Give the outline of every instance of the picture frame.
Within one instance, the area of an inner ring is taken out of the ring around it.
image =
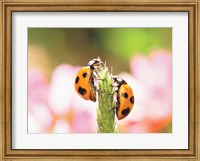
[[[199,160],[200,153],[199,150],[200,143],[199,139],[200,135],[199,130],[200,130],[199,115],[199,80],[199,68],[200,60],[199,55],[200,27],[200,21],[199,17],[200,13],[199,8],[199,1],[194,0],[190,1],[186,0],[179,2],[175,0],[158,2],[153,0],[146,1],[132,1],[128,0],[124,1],[116,1],[112,0],[107,2],[105,1],[98,2],[92,1],[80,1],[76,0],[72,1],[68,0],[54,1],[49,0],[42,2],[38,1],[8,0],[0,2],[2,16],[1,17],[1,24],[0,28],[1,38],[0,42],[1,54],[0,58],[1,62],[1,109],[0,116],[1,120],[0,125],[0,136],[1,140],[0,147],[0,158],[3,160],[56,160],[92,160],[96,159],[103,160],[125,160],[123,159],[132,160],[153,160],[157,159],[162,160]],[[189,120],[188,135],[189,136],[188,149],[169,149],[165,150],[155,149],[134,150],[128,149],[104,149],[91,149],[87,150],[81,149],[73,149],[69,150],[59,149],[33,149],[12,149],[12,80],[12,12],[63,12],[65,11],[72,12],[80,11],[97,12],[95,11],[104,12],[112,11],[116,12],[120,11],[125,12],[170,12],[188,12],[189,18],[188,24],[189,30],[189,38],[188,42],[189,46],[189,87],[188,116]]]

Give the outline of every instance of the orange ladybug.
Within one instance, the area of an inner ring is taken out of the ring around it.
[[[96,89],[95,84],[94,86],[96,72],[98,68],[102,63],[101,59],[99,58],[89,61],[88,63],[85,67],[81,68],[77,74],[75,80],[75,87],[76,91],[80,97],[81,97],[86,100],[90,100],[94,102],[96,102],[96,95],[95,91]]]
[[[126,117],[131,111],[133,107],[134,103],[134,95],[132,89],[122,78],[114,76],[113,79],[113,87],[117,88],[116,89],[114,95],[114,108],[116,109],[116,113],[118,120],[120,120]]]

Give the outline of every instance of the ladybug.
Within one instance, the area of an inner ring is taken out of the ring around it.
[[[95,94],[96,88],[94,84],[95,82],[95,76],[98,69],[98,67],[102,65],[102,62],[100,58],[96,58],[98,59],[94,59],[88,62],[86,66],[81,68],[77,74],[75,80],[75,87],[76,91],[80,97],[81,97],[86,100],[90,100],[94,102],[96,102],[96,92]]]
[[[114,76],[113,79],[113,87],[115,87],[116,88],[114,94],[114,108],[116,109],[116,113],[118,120],[120,120],[126,117],[131,111],[133,107],[134,103],[134,95],[132,89],[122,78]]]

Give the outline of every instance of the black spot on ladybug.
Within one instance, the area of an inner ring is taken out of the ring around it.
[[[81,87],[80,88],[79,86],[78,91],[81,95],[85,95],[87,93],[86,89],[85,89]]]
[[[133,95],[130,99],[130,101],[133,105],[134,103],[134,97]]]
[[[130,113],[130,108],[129,107],[125,109],[122,111],[122,113],[125,117],[126,116]]]
[[[77,76],[75,81],[76,85],[79,81],[79,77]]]
[[[127,98],[128,98],[128,94],[125,92],[126,93],[122,93],[122,97]]]
[[[87,77],[87,73],[83,73],[83,77],[86,78]]]

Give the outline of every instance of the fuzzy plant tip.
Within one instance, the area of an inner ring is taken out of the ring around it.
[[[98,91],[97,89],[98,95],[98,103],[97,118],[98,128],[97,132],[100,133],[116,133],[117,131],[115,123],[115,109],[112,107],[114,107],[113,94],[114,92],[112,86],[112,76],[109,72],[107,67],[103,66],[98,74],[98,82],[99,80],[98,87]]]

